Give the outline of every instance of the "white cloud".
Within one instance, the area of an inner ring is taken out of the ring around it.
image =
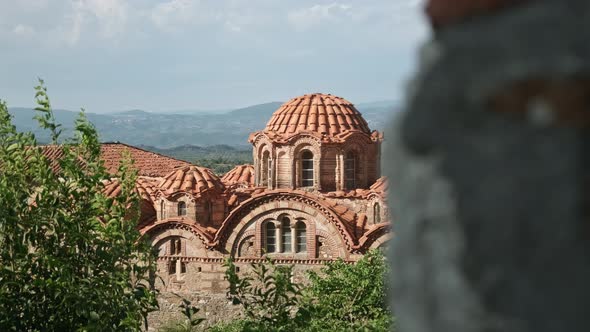
[[[123,0],[81,0],[77,10],[84,14],[88,14],[95,19],[98,29],[100,35],[105,38],[112,38],[125,32],[128,16],[128,4]]]
[[[13,32],[15,34],[22,37],[28,37],[34,35],[35,31],[36,30],[32,27],[28,25],[23,24],[19,24],[14,27]]]
[[[49,0],[15,0],[16,4],[21,8],[25,10],[31,11],[35,11],[43,9],[45,9],[48,5]]]
[[[287,17],[289,23],[299,30],[306,30],[324,22],[328,20],[336,20],[343,17],[352,17],[352,6],[348,4],[335,3],[337,2],[326,5],[321,5],[317,4],[310,7],[289,12]]]
[[[156,26],[163,30],[175,30],[180,25],[186,24],[194,20],[193,12],[195,9],[195,2],[190,0],[172,0],[156,5],[151,11],[151,19]]]

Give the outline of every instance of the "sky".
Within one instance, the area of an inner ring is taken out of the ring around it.
[[[133,109],[161,112],[180,110],[227,110],[272,101],[284,101],[306,93],[321,92],[341,96],[356,104],[366,102],[403,98],[405,82],[415,69],[417,50],[430,31],[423,13],[423,0],[93,0],[0,0],[0,98],[12,106],[32,106],[34,102],[34,87],[39,77],[45,80],[54,108],[77,110],[83,107],[89,112],[101,113]]]

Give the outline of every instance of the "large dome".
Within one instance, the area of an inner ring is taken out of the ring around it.
[[[306,131],[315,132],[322,135],[335,136],[349,132],[362,132],[370,135],[370,130],[365,120],[357,109],[348,101],[342,98],[328,94],[314,93],[294,98],[283,104],[272,116],[267,124],[265,131],[281,135],[290,135]]]

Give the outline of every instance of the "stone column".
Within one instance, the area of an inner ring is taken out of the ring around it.
[[[336,190],[344,190],[345,186],[344,181],[345,181],[344,172],[344,152],[342,149],[337,155],[337,169],[336,171],[338,176],[337,181],[337,186]]]
[[[428,9],[435,30],[434,37],[421,49],[421,64],[408,94],[408,110],[395,124],[395,143],[388,145],[388,174],[392,182],[390,197],[395,223],[391,250],[394,268],[393,302],[399,330],[417,332],[443,331],[466,332],[522,331],[527,332],[586,331],[590,325],[590,4],[588,0],[537,1],[431,0]]]
[[[275,245],[276,243],[276,248],[275,252],[279,253],[282,252],[282,229],[281,225],[282,226],[280,221],[274,221],[275,227],[275,234],[276,238]]]

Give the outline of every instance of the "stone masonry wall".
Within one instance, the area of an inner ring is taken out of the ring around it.
[[[157,287],[160,291],[158,298],[160,310],[149,314],[148,321],[149,331],[157,331],[159,327],[165,326],[169,322],[179,321],[183,319],[180,306],[184,297],[200,310],[196,316],[207,319],[198,326],[203,330],[219,322],[235,320],[243,315],[241,306],[232,304],[225,296],[229,285],[224,277],[225,268],[220,263],[207,265],[201,264],[188,264],[186,278],[180,282],[165,277],[166,266],[165,262],[159,262],[159,273],[163,276],[162,280],[158,280]],[[311,270],[320,271],[322,264],[307,265],[299,264],[294,266],[293,273],[294,282],[304,285],[308,282],[306,272]],[[238,274],[243,277],[251,272],[250,264],[237,262],[236,266],[239,270]],[[195,269],[196,265],[202,266],[201,272]]]
[[[433,37],[421,50],[421,64],[408,93],[407,110],[394,126],[397,136],[386,153],[391,186],[390,203],[396,222],[391,250],[394,263],[394,307],[400,331],[487,331],[587,331],[590,324],[590,71],[590,2],[586,0],[535,1],[483,0],[430,0],[427,11],[434,28]]]

